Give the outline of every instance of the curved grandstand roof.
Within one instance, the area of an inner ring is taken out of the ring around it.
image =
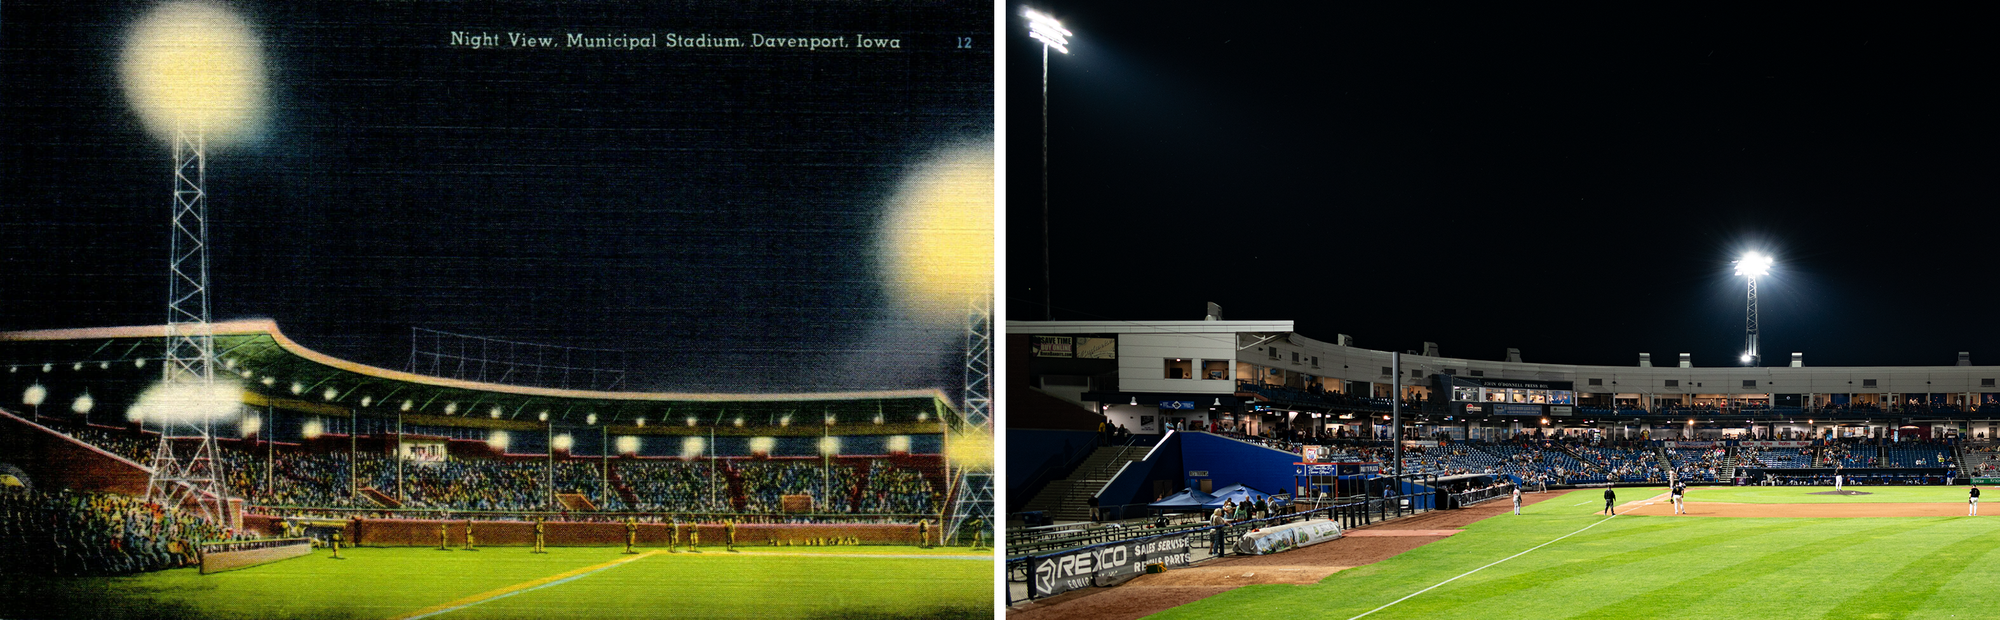
[[[774,434],[774,428],[819,435],[827,417],[842,432],[939,432],[939,425],[956,418],[941,390],[915,390],[803,393],[696,393],[599,391],[523,386],[429,376],[381,368],[337,358],[306,348],[284,335],[273,320],[260,319],[212,323],[219,374],[232,373],[245,383],[247,403],[332,415],[392,416],[398,414],[433,423],[486,426],[539,425],[544,413],[554,422],[583,423],[592,416],[622,432],[673,434],[756,427],[759,434]],[[146,363],[161,360],[166,325],[0,332],[0,362],[16,373],[22,368],[117,370],[102,378],[106,383],[145,383],[159,371]]]

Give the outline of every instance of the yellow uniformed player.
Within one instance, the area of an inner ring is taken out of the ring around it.
[[[695,552],[699,545],[699,528],[698,523],[690,523],[688,534],[688,547],[691,552]]]
[[[921,548],[930,548],[929,539],[929,523],[928,519],[920,519],[917,525],[918,546]]]
[[[478,551],[475,547],[475,537],[473,527],[473,520],[467,519],[465,523],[465,550],[470,551]]]
[[[724,525],[726,534],[726,551],[735,552],[734,547],[736,540],[736,525],[733,519],[725,519]]]
[[[973,529],[974,537],[971,549],[976,550],[986,549],[986,545],[984,539],[983,519],[973,518],[969,524]]]
[[[681,532],[680,534],[681,525],[677,519],[669,523],[670,542],[669,547],[670,553],[679,553],[678,548],[681,543]]]
[[[539,554],[543,554],[547,553],[545,549],[545,519],[542,517],[537,517],[534,524],[534,546],[531,553]]]
[[[638,553],[635,549],[638,526],[635,517],[628,516],[625,523],[626,535],[625,554],[634,554]]]
[[[331,539],[332,559],[345,559],[340,556],[339,550],[344,539],[344,533],[336,529],[332,534]]]
[[[437,550],[449,551],[448,544],[448,526],[447,522],[440,520],[438,523],[438,545]]]

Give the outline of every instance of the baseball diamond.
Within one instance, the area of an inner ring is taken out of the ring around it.
[[[1456,535],[1436,538],[1382,560],[1357,566],[1288,566],[1295,574],[1332,573],[1323,579],[1286,579],[1278,566],[1236,567],[1172,581],[1182,604],[1150,618],[1295,618],[1301,609],[1326,618],[1982,618],[1976,601],[2000,573],[2000,522],[1966,516],[1966,486],[1948,487],[1870,488],[1867,496],[1819,495],[1832,487],[1689,488],[1687,516],[1673,516],[1665,488],[1624,488],[1617,516],[1602,516],[1595,488],[1536,496],[1519,517],[1497,503],[1475,508],[1485,514]],[[1108,591],[1149,585],[1139,580]],[[1285,563],[1311,564],[1303,554]]]

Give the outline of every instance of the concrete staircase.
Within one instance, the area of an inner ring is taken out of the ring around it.
[[[1023,511],[1043,511],[1058,521],[1087,521],[1090,517],[1089,499],[1106,485],[1120,469],[1130,462],[1142,459],[1152,446],[1104,446],[1098,448],[1064,480],[1052,481],[1023,507]]]

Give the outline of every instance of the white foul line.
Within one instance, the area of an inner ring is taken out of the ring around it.
[[[1416,592],[1382,606],[1355,616],[1348,620],[1356,620],[1414,597],[1423,593],[1498,564],[1515,558],[1582,532],[1612,519],[1619,515],[1612,515],[1578,530],[1511,556],[1472,570]]]

